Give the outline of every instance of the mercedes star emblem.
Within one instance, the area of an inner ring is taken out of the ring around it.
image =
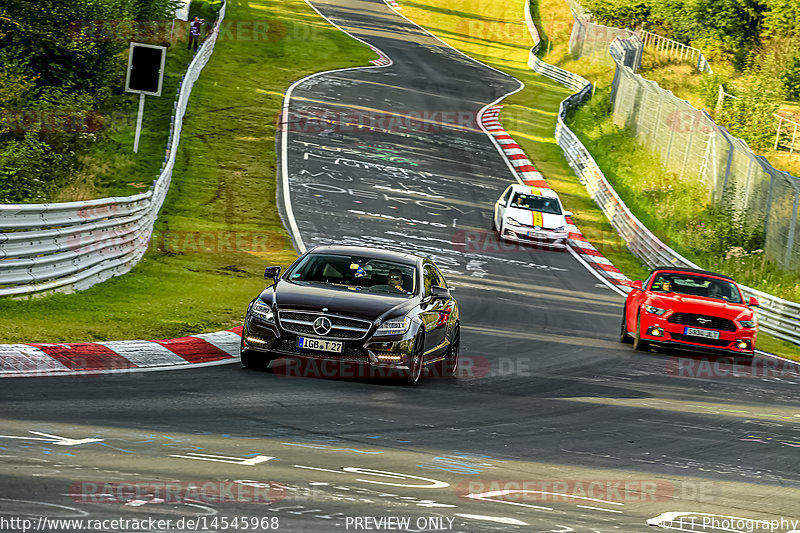
[[[314,331],[319,335],[323,336],[327,334],[331,331],[332,327],[331,321],[327,317],[321,316],[314,321],[313,326]]]

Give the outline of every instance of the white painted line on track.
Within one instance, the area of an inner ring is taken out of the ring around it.
[[[577,507],[582,508],[607,512],[614,513],[621,513],[623,512],[619,510],[609,509],[598,507],[582,505],[577,505]]]
[[[490,521],[510,525],[520,525],[525,526],[530,525],[518,519],[507,517],[501,517],[481,515],[470,514],[462,513],[453,513],[457,516],[470,519]]]

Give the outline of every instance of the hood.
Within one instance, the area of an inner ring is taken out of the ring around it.
[[[328,309],[328,313],[362,318],[372,321],[378,318],[390,318],[397,315],[405,314],[419,302],[417,297],[408,298],[401,296],[382,295],[352,290],[345,287],[331,287],[314,284],[299,284],[281,279],[277,283],[261,292],[260,298],[267,303],[276,303],[278,310],[293,309],[319,312],[324,308]]]
[[[560,227],[565,226],[566,222],[563,214],[559,215],[548,213],[540,213],[542,217],[542,224],[535,224],[536,212],[528,210],[509,207],[506,211],[506,216],[509,216],[524,224],[532,226],[540,225],[542,228],[553,229]]]
[[[654,306],[669,309],[675,312],[712,315],[731,320],[738,320],[736,319],[748,320],[754,314],[752,309],[743,304],[736,304],[714,299],[703,297],[671,293],[668,295],[661,294],[653,295],[649,298],[649,303]]]

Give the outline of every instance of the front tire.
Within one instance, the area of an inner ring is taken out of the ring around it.
[[[412,353],[408,364],[409,368],[406,379],[406,384],[412,386],[417,385],[421,377],[424,364],[423,365],[424,347],[424,338],[422,334],[419,334],[416,339]]]
[[[633,349],[636,351],[649,351],[649,343],[641,339],[641,319],[640,315],[637,319],[637,328],[633,338]]]
[[[244,368],[255,370],[262,370],[266,369],[272,360],[272,357],[264,353],[255,352],[250,350],[242,349],[241,352],[241,363]]]
[[[439,375],[443,377],[453,377],[457,375],[460,358],[460,328],[459,324],[456,324],[452,334],[448,351],[445,357],[438,365]]]
[[[627,344],[632,342],[631,336],[629,334],[627,330],[627,309],[626,306],[623,310],[622,321],[620,328],[619,338],[619,342],[622,343]]]

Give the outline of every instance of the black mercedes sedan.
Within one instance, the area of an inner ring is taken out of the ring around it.
[[[397,377],[412,385],[417,383],[427,366],[429,375],[454,376],[457,370],[459,361],[460,332],[458,307],[439,268],[430,259],[410,254],[363,247],[339,246],[325,246],[312,249],[301,256],[281,276],[280,267],[267,267],[264,277],[275,282],[250,303],[245,319],[241,344],[241,363],[248,368],[264,368],[276,358],[353,362],[370,371],[362,377]]]

